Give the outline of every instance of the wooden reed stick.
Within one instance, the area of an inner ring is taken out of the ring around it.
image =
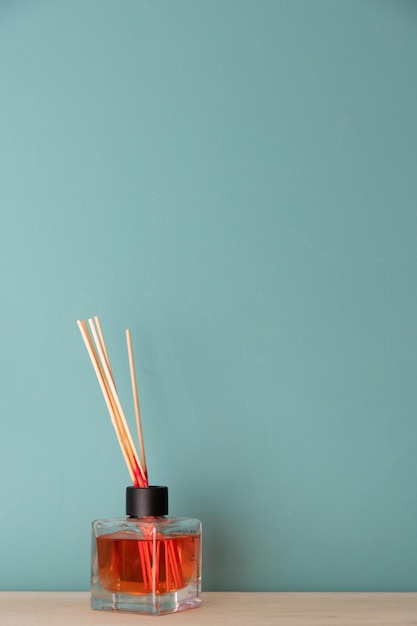
[[[108,408],[113,425],[134,486],[143,487],[147,487],[147,480],[144,475],[142,470],[118,396],[112,376],[109,369],[104,355],[104,351],[93,321],[90,318],[89,322],[93,338],[91,338],[87,325],[83,320],[77,322],[100,385],[105,400]]]
[[[101,360],[107,382],[110,388],[112,396],[116,404],[118,414],[122,424],[122,431],[128,442],[127,450],[132,459],[134,467],[139,467],[139,471],[141,475],[139,482],[145,483],[139,486],[147,486],[147,483],[143,469],[139,460],[133,440],[121,405],[113,379],[107,363],[106,359],[93,319],[89,319],[90,328],[96,345],[97,350]]]
[[[135,474],[127,452],[125,442],[119,427],[114,405],[111,399],[108,387],[106,384],[104,375],[101,368],[97,353],[96,353],[85,321],[78,320],[77,323],[95,372],[104,398],[119,442],[120,446],[133,482],[136,482]]]
[[[99,318],[100,317],[96,316],[93,319],[97,329],[97,332],[100,342],[105,358],[108,367],[113,381],[114,383],[114,378],[106,346]]]
[[[147,477],[147,471],[146,460],[143,436],[141,420],[139,403],[137,386],[135,368],[131,335],[130,329],[126,329],[126,337],[128,353],[130,371],[132,391],[136,421],[142,468],[146,477]]]
[[[97,359],[103,379],[113,410],[113,414],[119,435],[123,442],[124,448],[129,459],[129,465],[132,467],[135,477],[137,472],[134,452],[130,444],[126,430],[127,426],[122,419],[120,411],[121,407],[118,398],[114,383],[106,364],[104,357],[103,349],[98,339],[98,337],[91,319],[89,321],[96,348]]]

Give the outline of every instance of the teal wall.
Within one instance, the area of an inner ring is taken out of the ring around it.
[[[88,589],[90,523],[95,517],[123,515],[124,489],[130,480],[75,320],[100,314],[125,408],[132,415],[124,329],[132,329],[151,482],[169,485],[172,515],[196,515],[204,521],[204,589],[209,590],[417,590],[417,292],[417,3],[408,1],[129,0],[1,1],[0,6],[0,228],[1,343],[0,358],[0,589]]]

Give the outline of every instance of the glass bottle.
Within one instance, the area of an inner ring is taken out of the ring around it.
[[[201,551],[202,525],[198,519],[168,517],[168,487],[151,486],[146,488],[128,487],[126,491],[126,517],[95,520],[92,525],[92,560],[91,607],[98,610],[121,611],[158,615],[194,608],[201,604]]]

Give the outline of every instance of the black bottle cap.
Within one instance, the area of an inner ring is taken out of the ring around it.
[[[168,488],[164,486],[150,486],[146,488],[138,488],[130,486],[126,488],[126,515],[132,517],[159,516],[163,516],[168,514]]]

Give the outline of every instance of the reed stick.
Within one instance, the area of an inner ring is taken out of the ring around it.
[[[147,478],[147,471],[145,450],[143,436],[140,412],[135,367],[131,335],[130,329],[126,329],[126,338],[128,353],[131,382],[137,430],[140,451],[141,463],[145,475]]]
[[[133,464],[134,466],[138,465],[144,482],[146,482],[144,478],[145,476],[143,469],[139,460],[126,418],[121,405],[113,379],[112,375],[108,366],[105,354],[108,350],[103,350],[97,331],[95,324],[93,319],[89,319],[90,328],[93,335],[104,370],[107,381],[110,387],[112,396],[116,404],[118,413],[122,424],[122,431],[127,439],[128,441],[128,449],[132,457]]]
[[[100,321],[98,316],[94,316],[94,318],[93,319],[97,329],[97,332],[104,355],[105,359],[111,375],[113,381],[114,383],[114,378],[106,346],[103,333],[102,330]]]
[[[84,341],[103,394],[124,457],[134,486],[143,487],[148,487],[147,480],[142,469],[117,392],[112,375],[109,368],[105,354],[107,351],[105,347],[104,339],[100,340],[96,327],[93,320],[89,319],[91,334],[89,333],[87,325],[84,321],[78,320],[77,323]]]
[[[134,449],[133,442],[129,440],[129,435],[126,420],[123,420],[123,413],[112,376],[108,368],[103,349],[98,336],[93,320],[88,319],[91,331],[99,357],[99,361],[102,368],[103,377],[111,402],[113,409],[113,413],[117,425],[117,429],[121,436],[129,460],[129,464],[133,471],[135,478],[135,485],[139,480],[137,466],[137,454]]]
[[[114,404],[111,399],[108,387],[106,384],[104,375],[96,352],[85,322],[86,321],[78,320],[77,323],[95,372],[113,424],[124,458],[133,482],[137,481],[136,480],[135,474],[126,449],[125,441],[119,426]]]

